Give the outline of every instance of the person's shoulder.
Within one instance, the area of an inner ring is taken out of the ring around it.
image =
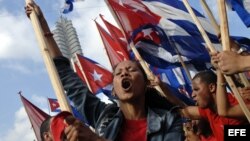
[[[109,103],[111,104],[107,104],[105,108],[103,109],[102,113],[103,117],[104,115],[107,116],[108,115],[109,116],[113,116],[118,114],[120,110],[120,107],[116,104],[118,103]]]
[[[69,59],[63,56],[60,56],[58,57],[53,58],[53,60],[56,66],[58,65],[62,65],[62,64],[66,65],[70,65],[70,61],[68,60]]]
[[[171,117],[169,116],[175,117],[180,116],[179,109],[180,111],[180,107],[178,106],[174,106],[168,109],[160,108],[150,108],[149,106],[148,110],[149,114],[151,113],[156,114],[161,117]]]

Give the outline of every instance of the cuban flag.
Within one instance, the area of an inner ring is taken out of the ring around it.
[[[111,23],[104,19],[104,16],[100,14],[100,16],[102,20],[109,32],[112,38],[117,42],[118,42],[125,52],[127,52],[126,54],[130,54],[127,51],[131,49],[130,48],[129,49],[127,41],[124,35],[121,30],[117,27],[111,24]]]
[[[60,112],[61,110],[58,102],[57,99],[48,98],[49,105],[50,107],[50,111],[53,112]]]
[[[83,0],[65,0],[65,1],[64,5],[62,9],[62,13],[65,14],[69,13],[73,11],[73,2],[81,1],[85,1]]]
[[[194,102],[191,95],[192,93],[191,81],[190,80],[188,77],[187,73],[182,66],[172,66],[172,68],[163,69],[151,66],[150,67],[150,68],[154,74],[160,78],[162,82],[164,82],[167,86],[171,90],[173,94],[188,105],[193,105],[194,103]],[[206,68],[207,68],[204,63],[204,68],[196,68],[195,65],[191,64],[186,64],[187,69],[191,76],[192,77],[201,70],[198,69],[204,70]]]
[[[82,73],[85,77],[86,84],[87,84],[90,90],[93,94],[101,93],[102,92],[107,96],[112,98],[111,94],[113,77],[112,73],[96,62],[90,59],[85,57],[78,54],[77,53],[77,57],[79,61],[79,66],[82,70]]]
[[[155,56],[156,56],[161,60],[167,56],[170,56],[164,61],[169,60],[168,64],[169,63],[179,63],[179,59],[176,59],[178,54],[180,54],[183,60],[188,62],[193,61],[199,61],[208,62],[210,61],[210,57],[204,45],[204,42],[201,35],[184,6],[183,3],[177,0],[173,1],[167,0],[145,0],[141,1],[135,0],[127,0],[123,1],[113,0],[108,0],[109,3],[121,25],[124,31],[125,31],[126,37],[129,41],[133,41],[137,47],[137,43],[143,42],[143,45],[139,45],[143,51]],[[215,44],[217,48],[219,48],[218,41],[209,22],[197,11],[195,11],[203,26],[207,32],[210,38]],[[150,49],[146,47],[141,47],[145,45],[145,39],[147,44],[150,43],[148,46],[155,46]],[[167,66],[157,65],[163,67]],[[174,59],[168,59],[173,57]]]
[[[231,10],[235,10],[238,15],[243,22],[247,27],[250,27],[250,1],[248,0],[227,0],[227,4],[233,9]]]
[[[170,69],[161,69],[156,67],[152,67],[152,64],[150,68],[152,70],[155,75],[159,76],[163,82],[167,84],[167,85],[175,95],[186,103],[186,104],[191,105],[193,104],[193,100],[192,100],[190,95],[191,93],[191,83],[187,77],[186,73],[185,73],[183,68],[179,66],[173,66],[172,64]],[[120,38],[124,38],[124,36],[114,36],[111,38],[118,38],[118,41]],[[117,46],[114,44],[110,44],[111,49],[112,48],[116,48]],[[154,55],[152,55],[152,62],[157,62],[155,59]],[[152,34],[149,36],[146,37],[154,36],[157,37],[156,34]],[[192,70],[191,73],[194,75],[193,71],[194,72],[192,68]],[[147,34],[147,31],[142,32],[144,33]],[[108,27],[110,33],[112,32]],[[160,64],[163,61],[159,61]],[[142,52],[141,55],[144,55]],[[113,52],[114,54],[117,52]],[[131,59],[133,58],[135,57],[131,57]],[[110,26],[110,25],[111,24],[107,25]],[[148,58],[150,57],[145,57]],[[102,28],[101,30],[103,30]],[[133,55],[132,53],[131,55]]]
[[[57,99],[52,98],[48,98],[49,105],[50,107],[50,111],[53,112],[57,112],[55,113],[61,112],[60,106]],[[74,106],[72,102],[70,102],[70,105],[72,109],[73,115],[77,118],[83,122],[87,125],[88,125],[88,121],[82,116]]]
[[[207,69],[206,63],[210,63],[210,57],[204,45],[204,42],[198,30],[189,14],[185,8],[182,2],[177,0],[173,1],[167,0],[145,0],[141,1],[137,0],[107,0],[110,6],[114,12],[122,27],[125,32],[128,42],[133,41],[143,59],[150,64],[152,70],[157,75],[173,89],[178,97],[188,104],[192,103],[191,94],[191,83],[189,79],[187,79],[187,75],[180,63],[180,58],[189,66],[193,66],[192,77],[199,70]],[[218,43],[218,39],[213,32],[212,28],[205,18],[198,11],[194,10],[203,25],[211,40],[216,44]]]
[[[129,55],[127,50],[125,50],[124,46],[123,46],[116,40],[114,40],[118,38],[112,38],[110,34],[108,33],[95,21],[97,28],[100,34],[102,40],[109,59],[112,67],[114,68],[118,63],[127,60],[129,60]]]

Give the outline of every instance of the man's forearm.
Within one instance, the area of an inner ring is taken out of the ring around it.
[[[42,29],[47,42],[48,50],[52,58],[59,57],[57,56],[62,56],[62,54],[58,46],[53,37],[53,34],[51,32],[47,22],[45,18],[43,17],[42,17],[38,20],[40,20],[41,27]]]

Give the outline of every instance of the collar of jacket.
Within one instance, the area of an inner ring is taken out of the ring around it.
[[[148,108],[147,121],[147,127],[148,125],[147,133],[149,134],[157,132],[160,130],[162,125],[163,119],[160,115],[156,113],[150,108]]]
[[[167,129],[170,127],[163,127],[161,126],[165,126],[168,124],[164,124],[166,121],[165,117],[166,119],[166,114],[170,114],[171,112],[176,110],[180,108],[179,106],[174,106],[167,111],[169,112],[166,112],[166,110],[157,109],[153,108],[148,108],[147,119],[147,134],[155,133],[159,131],[163,128]],[[168,120],[173,120],[174,119],[169,119],[168,117]],[[171,121],[167,121],[169,122]]]

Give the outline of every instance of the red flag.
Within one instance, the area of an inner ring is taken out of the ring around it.
[[[112,73],[101,66],[97,63],[92,60],[82,56],[78,54],[77,57],[79,61],[80,67],[82,68],[83,72],[83,74],[85,74],[86,79],[85,79],[90,88],[91,92],[95,94],[105,89],[105,90],[110,91],[110,87],[109,87],[112,82],[113,78],[113,77]]]
[[[38,141],[41,141],[40,134],[40,127],[43,121],[49,117],[49,115],[44,112],[29,101],[21,95],[21,94],[20,92],[20,97],[25,108],[27,114],[29,118],[35,134]]]
[[[159,21],[161,18],[157,15],[151,12],[146,6],[141,3],[141,1],[134,1],[130,0],[121,2],[117,0],[107,0],[107,1],[114,12],[120,23],[127,37],[129,40],[133,32],[134,31],[142,26],[146,24],[152,24],[156,25],[160,22]]]
[[[128,54],[127,53],[120,44],[113,39],[112,38],[99,24],[95,21],[97,27],[103,42],[105,48],[107,52],[110,62],[112,66],[113,67],[120,62],[125,60],[129,60]]]
[[[74,67],[77,74],[86,85],[86,81],[82,73],[82,72],[79,67],[76,63],[74,63]]]
[[[127,52],[127,54],[130,54],[126,51],[130,50],[128,48],[128,44],[124,35],[121,30],[107,21],[102,17],[104,16],[100,14],[100,16],[103,22],[107,28],[113,39],[119,43],[122,48],[125,49],[123,50]]]

